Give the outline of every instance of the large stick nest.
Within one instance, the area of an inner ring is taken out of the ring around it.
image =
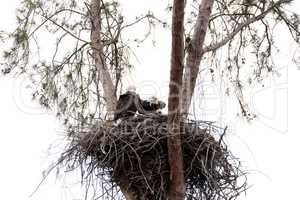
[[[101,194],[111,199],[123,197],[118,192],[113,194],[104,189],[109,185],[111,191],[119,191],[115,189],[120,188],[124,191],[130,192],[135,195],[135,199],[146,200],[163,200],[167,199],[167,193],[169,185],[169,173],[167,139],[172,136],[168,135],[167,126],[167,117],[164,115],[155,114],[151,115],[141,115],[124,119],[120,123],[107,125],[107,123],[101,123],[88,127],[84,130],[77,130],[71,133],[72,140],[66,152],[62,154],[60,162],[67,166],[69,171],[79,167],[81,169],[83,181],[101,181],[102,185]],[[186,199],[203,199],[207,200],[214,199],[234,199],[247,188],[245,180],[240,178],[246,175],[241,171],[239,161],[234,158],[226,146],[222,138],[226,130],[214,126],[212,122],[194,121],[187,120],[180,123],[186,186]]]

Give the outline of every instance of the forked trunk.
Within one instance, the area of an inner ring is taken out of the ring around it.
[[[182,111],[183,114],[186,115],[188,114],[195,87],[195,86],[199,71],[199,67],[203,54],[203,47],[208,26],[209,20],[212,10],[214,0],[202,0],[201,4],[199,8],[199,11],[195,27],[187,57],[186,62],[185,71],[183,81],[183,88]]]

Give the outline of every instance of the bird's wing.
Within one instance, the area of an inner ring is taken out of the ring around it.
[[[137,113],[143,114],[144,113],[142,105],[142,101],[144,101],[140,99],[139,95],[136,94],[134,99],[134,103],[137,111],[139,112]]]
[[[128,104],[130,97],[131,96],[127,94],[124,94],[120,95],[118,102],[117,100],[116,113],[119,113],[125,110],[126,108],[127,106],[128,108]]]

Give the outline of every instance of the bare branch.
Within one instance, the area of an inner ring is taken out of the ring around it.
[[[208,46],[203,49],[203,53],[206,53],[210,51],[214,51],[225,45],[231,40],[244,28],[248,26],[253,23],[262,19],[269,13],[274,10],[274,8],[281,5],[285,3],[288,3],[292,0],[280,0],[278,1],[270,6],[270,7],[260,14],[256,16],[249,19],[249,20],[242,24],[239,24],[235,30],[231,33],[227,35],[224,39],[220,41],[215,43]]]
[[[84,15],[84,14],[74,10],[68,9],[62,9],[54,13],[50,16],[48,17],[45,15],[41,16],[45,18],[45,20],[36,27],[32,32],[28,34],[29,36],[27,37],[30,37],[38,30],[49,21],[50,21],[56,25],[59,25],[53,20],[51,19],[62,12],[66,12],[67,11],[75,13],[82,15]],[[71,33],[65,29],[64,30],[69,33]],[[74,34],[70,34],[73,36],[74,36]],[[43,10],[42,7],[41,10]],[[43,12],[44,14],[44,11]],[[76,36],[75,37],[76,39]]]

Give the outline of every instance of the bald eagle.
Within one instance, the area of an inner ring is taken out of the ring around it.
[[[125,118],[134,116],[138,109],[138,105],[140,104],[140,99],[138,95],[134,92],[132,91],[128,91],[122,95],[121,94],[117,103],[116,109],[114,117],[114,120],[117,120],[121,118]]]
[[[164,108],[166,105],[164,102],[160,101],[155,97],[152,97],[148,100],[144,100],[140,99],[139,95],[134,92],[136,91],[128,91],[122,95],[121,94],[117,103],[116,111],[114,116],[114,120],[117,120],[122,118],[126,118],[134,116],[137,111],[140,114],[147,114],[155,112],[160,109]]]
[[[159,101],[156,96],[155,98],[154,96],[152,97],[148,100],[140,100],[141,110],[140,108],[139,113],[144,114],[152,113],[155,112],[160,109],[163,109],[166,105],[163,101]]]

